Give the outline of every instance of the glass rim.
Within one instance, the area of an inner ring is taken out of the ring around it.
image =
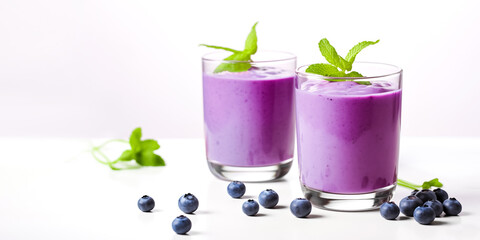
[[[284,51],[267,50],[263,50],[261,51],[256,52],[256,54],[269,53],[276,53],[283,54],[287,57],[280,58],[276,58],[271,60],[248,61],[229,60],[219,59],[209,58],[208,56],[221,53],[226,51],[215,51],[207,53],[202,56],[202,61],[216,62],[237,63],[262,63],[279,62],[292,60],[296,60],[298,58],[292,53]],[[255,53],[254,55],[251,56],[255,56]]]
[[[313,78],[324,80],[325,79],[329,79],[334,80],[339,79],[358,80],[373,79],[387,77],[403,73],[403,69],[395,65],[385,63],[375,62],[361,61],[359,61],[354,63],[367,64],[372,64],[381,65],[385,66],[392,67],[396,70],[390,73],[372,76],[360,77],[332,77],[320,75],[319,74],[309,73],[305,72],[305,69],[311,64],[299,66],[296,70],[296,75],[304,77],[308,77]]]

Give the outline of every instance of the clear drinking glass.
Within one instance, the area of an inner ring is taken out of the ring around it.
[[[326,209],[342,211],[358,211],[376,208],[390,199],[396,186],[401,114],[402,84],[402,69],[392,65],[378,63],[361,62],[353,64],[353,69],[368,77],[357,78],[333,78],[304,72],[308,66],[298,67],[295,86],[298,157],[301,186],[306,198],[310,200],[314,206]],[[337,81],[347,79],[352,81]]]
[[[293,88],[296,64],[296,57],[288,52],[257,52],[252,58],[253,62],[229,61],[222,60],[230,53],[216,52],[206,55],[202,58],[203,68],[203,92],[205,140],[208,165],[212,173],[217,177],[224,180],[235,180],[256,182],[273,180],[281,177],[288,173],[292,163],[294,144],[294,109]],[[241,72],[225,72],[216,73],[215,69],[221,64],[251,64],[251,68],[247,71]]]

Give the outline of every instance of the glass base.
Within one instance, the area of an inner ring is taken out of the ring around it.
[[[280,178],[286,175],[289,171],[291,167],[292,163],[292,157],[275,165],[256,167],[246,167],[228,166],[208,161],[207,160],[209,168],[213,175],[220,179],[230,181],[257,182],[262,182],[275,180]]]
[[[379,189],[375,191],[366,193],[358,194],[340,194],[325,192],[319,190],[315,190],[307,187],[301,183],[302,190],[306,198],[316,207],[328,210],[341,211],[365,211],[379,208],[383,203],[389,201],[392,197],[396,186],[395,184]]]

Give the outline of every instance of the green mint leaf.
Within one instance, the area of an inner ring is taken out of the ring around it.
[[[245,42],[245,47],[244,52],[249,54],[252,55],[256,53],[257,51],[257,39],[256,30],[256,26],[258,23],[257,21],[253,26]]]
[[[344,59],[340,56],[338,54],[335,49],[329,42],[326,38],[322,38],[324,39],[321,39],[319,43],[318,43],[321,54],[323,55],[328,62],[344,71],[350,71],[352,68],[352,63],[349,62]]]
[[[129,161],[134,159],[134,155],[132,151],[130,150],[125,150],[118,159],[120,161]]]
[[[160,148],[160,146],[156,140],[148,139],[146,140],[141,141],[140,145],[141,145],[142,150],[148,150],[152,151],[156,150]]]
[[[158,155],[153,152],[161,147],[156,140],[148,139],[141,141],[142,131],[140,127],[133,130],[131,134],[128,142],[122,139],[118,139],[110,140],[106,142],[99,146],[94,146],[91,151],[92,156],[100,163],[107,165],[113,170],[117,170],[136,169],[142,166],[165,166],[165,161]],[[106,154],[105,154],[100,150],[108,144],[114,142],[129,143],[131,148],[124,151],[119,158],[114,161],[111,161]],[[131,160],[135,160],[139,165],[122,167],[120,168],[114,165],[122,161],[126,162]]]
[[[317,74],[324,76],[333,77],[343,77],[344,75],[344,73],[337,68],[337,67],[330,64],[320,63],[318,64],[311,64],[305,71],[305,72]]]
[[[142,132],[141,128],[137,128],[132,131],[129,141],[133,153],[137,153],[141,151],[141,140]]]
[[[311,64],[305,71],[305,72],[317,74],[324,76],[331,77],[363,77],[360,73],[353,71],[349,73],[345,73],[339,70],[334,66],[329,64],[321,63],[319,64]],[[354,79],[330,79],[326,78],[325,80],[334,82],[347,81],[354,81]],[[368,81],[355,81],[356,83],[364,85],[370,85],[372,84]]]
[[[347,61],[351,63],[353,63],[358,53],[368,46],[373,45],[379,42],[381,40],[378,40],[374,42],[372,41],[364,41],[359,43],[352,48],[348,53],[345,59]]]
[[[425,181],[422,185],[422,189],[430,189],[432,187],[443,187],[443,184],[440,182],[439,182],[438,178],[434,178],[436,179],[433,179],[429,181]]]
[[[242,52],[234,49],[218,46],[210,45],[203,44],[200,44],[199,46],[203,46],[211,48],[223,50],[228,51],[235,53]]]
[[[249,70],[251,66],[252,65],[248,62],[244,62],[250,60],[250,54],[243,52],[237,52],[239,53],[235,53],[228,57],[223,60],[232,61],[239,61],[241,62],[237,62],[221,63],[214,71],[214,73],[217,73],[225,71],[232,72],[241,72]]]
[[[233,52],[234,53],[223,60],[230,61],[234,61],[227,63],[221,63],[214,71],[214,73],[218,73],[226,71],[231,72],[242,72],[246,71],[251,68],[250,60],[251,62],[251,56],[257,52],[257,40],[256,27],[258,23],[257,21],[253,26],[245,42],[245,49],[241,51],[236,50],[229,48],[203,44],[199,44],[201,46]]]
[[[136,154],[135,159],[138,164],[142,166],[165,166],[165,163],[163,159],[158,155],[149,150],[146,150]]]

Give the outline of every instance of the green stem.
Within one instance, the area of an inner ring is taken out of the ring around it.
[[[417,185],[403,180],[401,179],[397,179],[397,185],[411,189],[416,190],[423,187],[421,185]]]

